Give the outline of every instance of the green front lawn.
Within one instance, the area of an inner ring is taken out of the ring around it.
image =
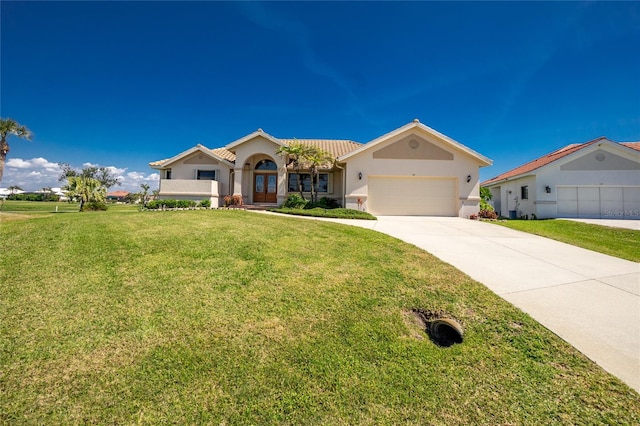
[[[493,222],[499,225],[549,238],[594,251],[640,263],[640,231],[596,225],[566,220],[509,220]]]
[[[425,252],[383,234],[344,225],[238,211],[133,212],[111,211],[67,214],[0,223],[0,289],[0,424],[162,424],[493,424],[639,424],[640,396],[552,333],[469,277]],[[447,348],[436,346],[425,334],[410,312],[412,308],[447,312],[465,326],[465,342]]]

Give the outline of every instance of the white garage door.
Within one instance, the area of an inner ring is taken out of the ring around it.
[[[557,205],[558,213],[558,217],[577,218],[605,218],[640,219],[640,187],[588,187],[566,186],[568,187],[557,187],[558,194]]]
[[[368,176],[368,211],[375,215],[414,215],[443,216],[458,216],[457,201],[456,180],[451,178],[386,177],[376,176]]]

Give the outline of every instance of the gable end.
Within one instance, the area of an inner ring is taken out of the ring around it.
[[[560,170],[565,171],[589,171],[612,170],[640,170],[640,163],[620,156],[605,150],[598,149],[581,157],[560,166]]]
[[[392,144],[373,152],[373,159],[410,159],[433,160],[453,160],[454,157],[452,153],[434,144],[414,135],[410,135]]]

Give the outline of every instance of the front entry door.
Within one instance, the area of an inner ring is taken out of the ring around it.
[[[259,173],[254,173],[254,192],[253,199],[254,203],[277,203],[277,174]]]

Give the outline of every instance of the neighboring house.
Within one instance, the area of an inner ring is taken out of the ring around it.
[[[120,190],[116,190],[118,191],[113,191],[106,194],[106,199],[109,201],[122,202],[126,201],[127,196],[130,194],[128,191]]]
[[[0,188],[0,198],[7,198],[9,195],[18,194],[24,193],[25,191],[5,188]]]
[[[308,172],[295,173],[275,151],[281,146],[296,142],[317,146],[330,153],[336,160],[330,168],[320,170],[317,196],[335,199],[342,205],[348,208],[364,210],[377,215],[430,215],[467,217],[478,212],[479,202],[479,168],[490,165],[491,160],[415,120],[410,123],[365,144],[347,140],[277,139],[260,129],[221,148],[211,149],[198,145],[171,158],[150,163],[151,167],[160,171],[159,195],[161,199],[210,199],[214,206],[221,206],[224,195],[241,195],[246,204],[282,204],[290,194],[298,193],[298,179],[302,179],[305,194],[310,192],[310,176]]]
[[[491,189],[493,206],[499,214],[506,217],[545,218],[605,218],[640,219],[640,142],[619,143],[601,137],[581,144],[572,144],[523,165],[486,181],[480,185]]]

